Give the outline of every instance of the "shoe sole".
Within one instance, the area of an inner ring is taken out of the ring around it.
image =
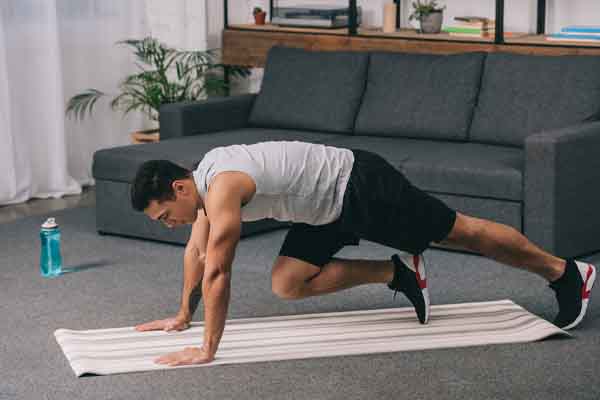
[[[430,313],[430,301],[426,278],[426,274],[424,266],[424,258],[421,256],[417,256],[413,255],[408,257],[404,256],[395,255],[404,266],[407,269],[413,272],[423,299],[424,307],[424,320],[421,321],[417,312],[417,319],[421,324],[425,324],[428,322]],[[415,305],[415,311],[417,310]]]
[[[421,257],[416,259],[418,260],[417,267],[417,280],[425,285],[425,287],[421,289],[421,284],[419,284],[424,299],[425,307],[425,316],[423,324],[428,323],[430,311],[430,301],[426,277],[426,271],[425,273],[423,258]],[[414,258],[413,261],[414,263]]]
[[[584,282],[583,293],[587,292],[588,296],[582,299],[582,305],[581,310],[577,318],[571,323],[560,329],[568,330],[573,328],[580,323],[584,316],[587,310],[591,292],[596,276],[596,268],[592,264],[586,263],[575,262],[578,264],[578,269],[581,275]],[[588,266],[585,269],[585,274],[582,270],[581,266]],[[588,275],[591,268],[591,273],[589,277]]]

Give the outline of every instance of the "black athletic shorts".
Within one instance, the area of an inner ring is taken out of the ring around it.
[[[420,254],[427,249],[432,241],[439,242],[446,238],[454,225],[457,213],[440,200],[414,186],[402,173],[377,154],[359,149],[351,149],[355,158],[343,200],[342,210],[339,218],[330,223],[322,225],[312,225],[304,223],[293,223],[287,234],[278,255],[297,258],[319,267],[323,266],[345,245],[358,245],[361,238],[416,255]]]

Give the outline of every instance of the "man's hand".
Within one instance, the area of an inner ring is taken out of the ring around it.
[[[170,353],[162,356],[154,360],[155,363],[162,364],[167,364],[170,366],[197,364],[209,363],[215,359],[214,354],[211,354],[203,348],[195,347],[185,347],[183,351]]]
[[[160,320],[156,320],[135,326],[135,331],[145,331],[156,330],[173,331],[171,330],[180,331],[189,328],[190,324],[188,319],[177,315],[177,316],[165,319]]]

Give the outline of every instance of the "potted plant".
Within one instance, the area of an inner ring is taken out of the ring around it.
[[[216,50],[198,51],[182,51],[168,47],[150,36],[140,40],[135,39],[116,42],[130,47],[134,53],[138,62],[136,64],[140,71],[126,77],[119,85],[120,93],[114,97],[110,103],[111,109],[122,111],[124,116],[135,109],[142,112],[152,121],[158,122],[159,109],[162,104],[187,101],[197,101],[213,95],[224,95],[227,91],[228,85],[220,74],[221,69],[224,65],[216,62]],[[90,116],[96,101],[107,94],[97,89],[88,89],[68,100],[65,115],[82,121],[87,112]],[[158,141],[159,131],[158,126],[151,130],[135,132],[131,135],[134,143],[149,141]],[[230,66],[231,75],[245,77],[250,75],[250,70],[244,67]]]
[[[266,12],[261,9],[263,8],[259,7],[254,7],[253,11],[253,15],[255,20],[255,24],[260,25],[264,25],[265,23],[266,16]]]
[[[436,0],[426,1],[422,2],[418,0],[416,2],[412,2],[413,9],[413,13],[409,16],[409,20],[417,19],[420,23],[420,33],[440,33],[443,19],[443,11],[447,6],[439,7]]]

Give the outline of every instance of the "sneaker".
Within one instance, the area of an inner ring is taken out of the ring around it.
[[[424,264],[424,259],[422,255],[415,256],[409,255],[401,257],[395,254],[390,258],[395,266],[393,280],[387,284],[390,289],[395,290],[394,295],[394,299],[398,291],[403,292],[415,308],[416,313],[420,323],[424,324],[428,322],[429,316],[430,302],[426,279]]]
[[[580,323],[586,312],[588,307],[591,290],[595,280],[596,274],[596,268],[591,264],[577,261],[573,259],[567,259],[566,267],[565,271],[561,277],[555,281],[549,283],[549,287],[554,290],[559,306],[559,311],[553,323],[564,330],[573,328]]]

